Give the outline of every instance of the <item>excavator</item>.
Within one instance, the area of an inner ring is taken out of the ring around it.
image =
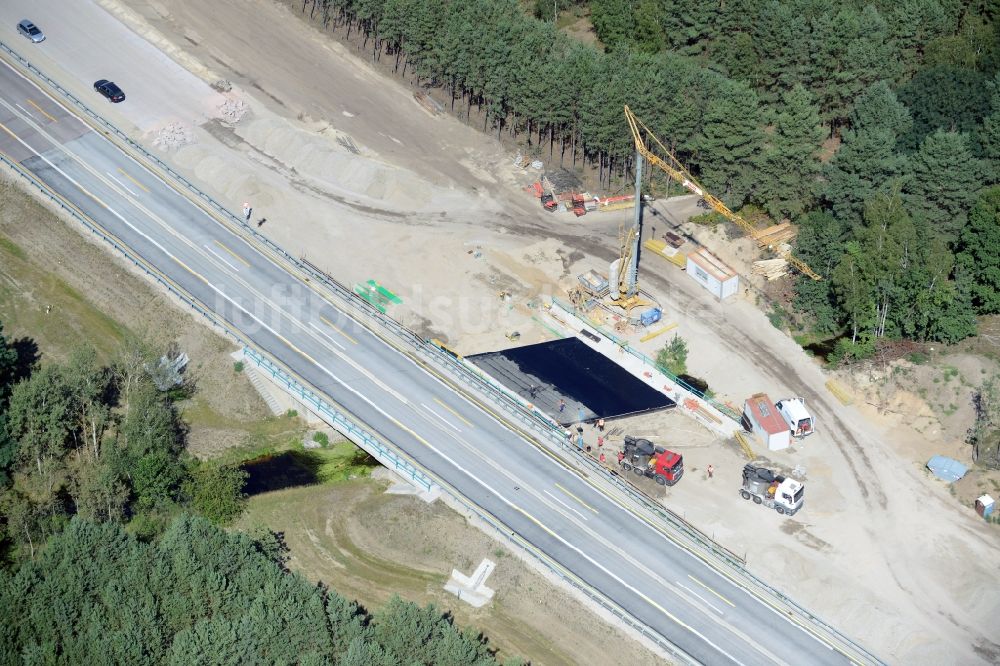
[[[757,243],[759,247],[772,251],[801,273],[815,280],[822,280],[821,276],[814,272],[806,263],[780,248],[770,245],[758,232],[755,226],[731,210],[719,199],[704,189],[691,174],[646,125],[634,115],[630,108],[626,104],[624,111],[634,142],[636,151],[637,193],[641,176],[641,164],[643,159],[662,170],[672,179],[691,192],[698,195],[707,206],[738,226]],[[647,147],[644,134],[665,158],[662,158]],[[628,241],[634,241],[631,235],[622,246],[631,245]],[[637,194],[636,204],[637,210],[641,204]]]

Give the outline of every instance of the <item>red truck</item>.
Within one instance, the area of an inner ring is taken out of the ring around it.
[[[683,477],[683,457],[679,454],[655,445],[648,440],[625,436],[623,448],[619,453],[619,464],[625,472],[631,471],[636,475],[654,479],[658,485],[673,486]]]

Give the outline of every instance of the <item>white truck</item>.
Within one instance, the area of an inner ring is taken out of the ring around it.
[[[800,439],[814,433],[814,419],[805,407],[805,400],[800,397],[798,398],[789,398],[778,401],[775,405],[782,417],[789,426],[792,436]]]
[[[739,492],[743,498],[776,510],[779,514],[791,516],[798,512],[804,502],[804,485],[799,481],[776,474],[772,470],[750,464],[746,464],[743,471],[743,483]]]

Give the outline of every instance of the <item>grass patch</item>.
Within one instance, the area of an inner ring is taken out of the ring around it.
[[[378,465],[377,461],[366,452],[360,449],[350,442],[344,441],[335,444],[329,448],[320,450],[309,451],[322,461],[317,471],[318,482],[325,483],[344,481],[370,475],[371,470]]]
[[[774,327],[780,330],[784,330],[788,317],[788,313],[779,305],[775,304],[772,311],[767,314],[767,318]]]
[[[127,328],[101,311],[83,295],[42,266],[32,262],[21,248],[4,236],[0,236],[0,310],[8,337],[28,336],[35,340],[40,350],[64,357],[84,339],[94,346],[101,361],[108,361],[129,332]]]
[[[27,259],[25,252],[18,246],[6,237],[0,236],[0,252],[21,260],[26,261]]]

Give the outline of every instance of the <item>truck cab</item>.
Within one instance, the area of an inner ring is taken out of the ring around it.
[[[801,482],[775,473],[771,470],[751,464],[746,464],[743,471],[743,482],[739,492],[743,498],[776,510],[779,514],[791,516],[798,512],[804,504],[804,486]]]
[[[624,471],[631,471],[637,475],[653,479],[660,485],[671,486],[677,483],[683,475],[683,459],[682,455],[653,444],[648,440],[625,436],[623,449],[619,456],[619,463]]]
[[[804,500],[804,488],[803,484],[796,480],[788,478],[783,478],[778,484],[775,490],[773,498],[776,507],[781,506],[786,514],[793,515],[801,508]]]

